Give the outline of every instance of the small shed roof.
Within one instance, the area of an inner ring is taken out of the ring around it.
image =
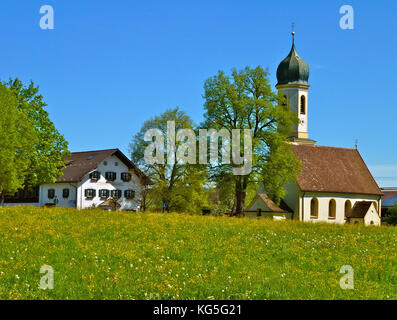
[[[360,202],[356,202],[347,217],[350,218],[364,218],[370,208],[373,203],[372,201],[358,201]]]

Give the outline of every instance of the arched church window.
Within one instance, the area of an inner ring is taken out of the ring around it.
[[[317,198],[313,198],[311,199],[310,210],[310,216],[313,218],[317,218],[318,216],[318,200]]]
[[[303,94],[300,99],[300,113],[302,114],[306,114],[306,98]]]
[[[351,211],[352,207],[350,200],[347,200],[345,203],[345,219],[347,219]]]
[[[329,202],[329,218],[333,219],[336,218],[336,201],[333,199],[332,198]]]

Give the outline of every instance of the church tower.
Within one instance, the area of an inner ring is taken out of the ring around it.
[[[309,76],[309,68],[307,63],[301,58],[299,56],[296,51],[294,41],[295,32],[292,32],[292,47],[290,52],[286,58],[279,64],[277,71],[277,83],[276,87],[286,98],[293,111],[297,113],[300,123],[294,127],[294,131],[290,139],[292,142],[308,143],[315,144],[314,140],[309,139],[308,126],[308,91],[310,86],[308,82]]]

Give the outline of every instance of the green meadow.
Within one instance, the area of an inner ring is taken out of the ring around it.
[[[95,210],[20,208],[0,208],[0,299],[345,299],[397,299],[397,229],[393,227],[367,227],[355,225],[334,225],[242,218],[195,216],[187,214],[164,214],[108,212]],[[40,279],[46,275],[39,272],[42,265],[50,265],[54,271],[54,289],[39,289]],[[341,289],[340,280],[343,275],[340,270],[343,265],[350,265],[354,271],[354,289]]]

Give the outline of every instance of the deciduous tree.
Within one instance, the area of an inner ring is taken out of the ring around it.
[[[39,87],[35,86],[32,81],[26,86],[17,78],[11,79],[5,84],[14,94],[16,98],[19,110],[23,112],[30,120],[38,138],[37,140],[31,142],[34,147],[35,151],[29,154],[29,161],[28,174],[25,181],[25,185],[29,186],[33,186],[45,183],[53,183],[60,176],[65,165],[65,156],[69,153],[68,148],[68,144],[64,137],[59,132],[51,120],[47,111],[45,110],[46,104],[43,100],[43,96],[39,92]]]
[[[18,106],[17,100],[13,92],[4,85],[0,83],[0,203],[2,203],[5,195],[15,193],[18,189],[23,187],[27,176],[31,158],[35,152],[35,145],[38,141],[38,136],[34,128],[32,119],[27,116]]]
[[[130,146],[131,158],[134,163],[137,163],[154,184],[146,190],[147,194],[145,196],[146,203],[145,207],[152,209],[161,210],[164,203],[166,203],[168,211],[199,213],[202,207],[208,205],[208,195],[204,187],[206,180],[206,170],[205,166],[196,164],[182,164],[177,161],[172,164],[167,163],[168,153],[173,151],[167,149],[166,143],[167,137],[167,121],[175,121],[175,130],[184,129],[193,129],[193,122],[188,115],[178,108],[167,111],[160,115],[145,121],[140,131],[134,136]],[[163,135],[165,144],[164,149],[164,164],[148,164],[144,158],[145,150],[150,143],[144,140],[145,133],[150,129],[159,129]],[[176,143],[175,157],[178,146],[178,141]]]
[[[297,115],[291,111],[284,98],[279,94],[272,91],[267,73],[259,66],[253,69],[248,67],[240,71],[233,69],[231,76],[227,76],[223,71],[219,71],[217,75],[208,79],[204,84],[205,112],[205,120],[201,127],[206,128],[213,128],[219,130],[224,128],[230,131],[234,129],[250,129],[252,136],[252,146],[253,150],[252,171],[245,175],[234,175],[232,169],[237,165],[229,164],[210,165],[211,179],[218,183],[224,181],[233,181],[235,201],[234,213],[238,215],[243,213],[248,185],[262,183],[265,191],[277,202],[286,194],[282,186],[289,181],[295,179],[299,171],[299,163],[293,154],[291,148],[286,142],[288,135],[293,131],[293,125],[298,122]]]

